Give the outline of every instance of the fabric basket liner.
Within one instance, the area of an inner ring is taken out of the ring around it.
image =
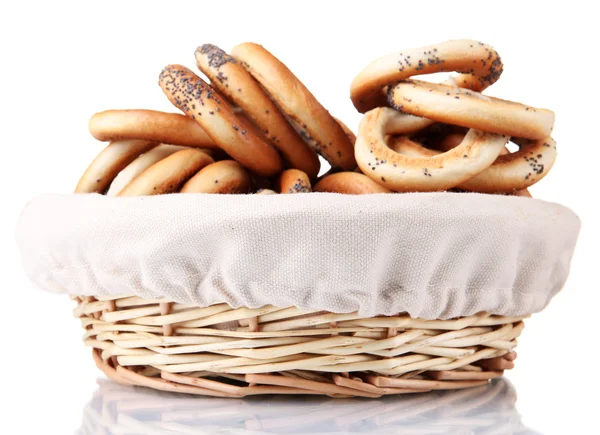
[[[564,285],[581,223],[572,211],[560,205],[536,199],[509,196],[443,192],[437,193],[380,194],[359,196],[322,193],[283,195],[230,195],[184,194],[121,198],[93,194],[45,195],[28,202],[18,222],[17,237],[27,275],[38,287],[51,292],[104,297],[134,295],[149,299],[164,298],[175,302],[205,306],[219,303],[255,308],[267,305],[344,313],[357,311],[364,316],[406,314],[425,319],[447,319],[485,311],[504,316],[528,315],[542,310]]]

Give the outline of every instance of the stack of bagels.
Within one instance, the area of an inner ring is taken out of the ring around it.
[[[159,74],[159,85],[169,101],[183,113],[167,113],[149,110],[111,110],[95,114],[90,120],[89,129],[94,138],[110,143],[91,163],[77,185],[76,192],[124,196],[151,195],[171,193],[256,193],[260,194],[326,192],[354,194],[432,191],[462,191],[522,195],[528,196],[527,188],[545,176],[556,159],[556,144],[550,136],[554,121],[554,112],[487,96],[481,93],[500,78],[503,67],[499,54],[486,44],[470,40],[455,40],[392,54],[375,60],[357,75],[351,84],[351,99],[357,110],[364,114],[356,135],[339,120],[333,117],[289,69],[261,45],[243,42],[229,53],[207,43],[195,51],[196,66],[209,79],[209,83],[182,65],[169,65]],[[440,84],[411,79],[411,76],[453,71],[459,73]],[[332,168],[319,178],[321,166],[319,154]],[[506,147],[511,140],[519,150],[511,153]]]

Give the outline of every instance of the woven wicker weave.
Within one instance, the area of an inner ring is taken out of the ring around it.
[[[78,303],[75,313],[85,328],[84,342],[93,348],[97,365],[108,377],[120,383],[151,387],[160,390],[221,397],[239,397],[261,394],[314,394],[341,397],[357,396],[374,398],[386,395],[473,387],[487,383],[514,366],[516,340],[523,328],[523,317],[502,317],[485,313],[451,320],[431,320],[413,319],[406,315],[364,318],[354,313],[342,314],[267,306],[256,309],[242,308],[234,309],[224,303],[203,308],[158,300],[147,300],[135,296],[100,300],[90,297],[75,298]]]

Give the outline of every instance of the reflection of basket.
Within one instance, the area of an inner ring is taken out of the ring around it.
[[[161,390],[222,397],[240,397],[259,394],[323,394],[336,397],[347,396],[378,397],[385,395],[471,387],[486,384],[489,379],[501,376],[504,369],[512,368],[515,354],[512,350],[523,327],[522,317],[493,316],[483,314],[451,320],[419,320],[407,316],[363,318],[355,314],[335,314],[324,312],[309,312],[293,308],[281,309],[271,306],[255,309],[233,309],[224,303],[204,308],[132,297],[103,300],[79,297],[76,312],[86,329],[85,342],[93,347],[97,364],[110,378],[122,383],[146,386]]]
[[[114,434],[130,435],[137,434],[189,434],[193,433],[270,434],[358,433],[381,434],[400,433],[423,434],[458,433],[487,434],[535,434],[524,426],[515,408],[516,394],[510,383],[502,379],[487,385],[460,391],[441,391],[367,401],[354,399],[336,400],[334,404],[330,398],[266,396],[238,401],[196,398],[144,390],[127,389],[110,382],[102,382],[83,412],[83,420],[77,435]]]

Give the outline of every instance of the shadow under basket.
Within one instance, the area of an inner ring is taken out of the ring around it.
[[[516,341],[524,326],[522,317],[504,317],[485,313],[448,320],[432,320],[414,319],[405,314],[365,318],[355,313],[344,314],[267,306],[258,309],[232,308],[224,303],[203,308],[160,300],[148,300],[136,296],[100,299],[84,296],[74,298],[78,304],[75,313],[85,329],[84,342],[92,347],[97,366],[111,379],[122,384],[143,386],[165,391],[220,397],[240,397],[262,394],[311,394],[335,397],[380,397],[385,395],[467,388],[485,384],[514,366]]]

